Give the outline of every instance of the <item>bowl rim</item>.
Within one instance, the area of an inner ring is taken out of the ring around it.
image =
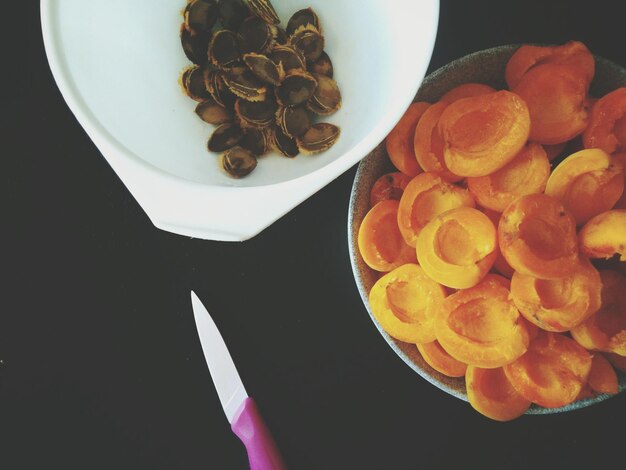
[[[415,85],[406,91],[405,106],[388,110],[381,118],[376,126],[350,149],[327,164],[308,173],[280,182],[249,186],[231,186],[210,184],[191,180],[171,173],[143,159],[116,139],[98,119],[82,98],[71,77],[69,64],[66,63],[60,43],[55,36],[55,16],[58,11],[59,0],[41,0],[40,7],[41,24],[44,45],[50,68],[58,88],[71,111],[88,134],[97,144],[104,141],[111,150],[157,179],[178,185],[183,184],[198,188],[210,188],[226,194],[239,193],[251,193],[263,188],[277,189],[289,186],[323,179],[327,183],[344,172],[371,152],[392,128],[412,101],[419,86],[426,74],[433,51],[438,29],[440,6],[439,0],[423,0],[426,9],[432,12],[431,28],[428,35],[420,40],[429,60],[421,64],[415,63],[411,70],[417,78]]]
[[[362,190],[361,181],[366,173],[368,161],[383,144],[384,139],[375,149],[362,159],[357,168],[351,190],[348,211],[347,233],[349,257],[354,278],[361,299],[370,318],[381,335],[392,350],[415,372],[426,381],[453,396],[468,403],[467,392],[462,392],[450,386],[430,371],[419,366],[398,345],[399,341],[389,335],[382,327],[373,315],[370,309],[367,291],[356,260],[361,257],[357,247],[357,240],[358,228],[355,221],[356,201]],[[622,378],[619,384],[619,389],[616,395],[600,394],[593,397],[575,401],[562,407],[554,408],[545,408],[533,403],[524,414],[531,415],[546,415],[578,410],[607,400],[621,393],[626,389],[624,382],[625,374],[616,370],[618,380]],[[424,82],[443,73],[449,68],[456,66],[461,62],[471,58],[480,57],[494,53],[502,53],[515,50],[523,44],[519,43],[502,45],[476,51],[457,58],[434,70],[425,77]],[[595,61],[621,70],[626,78],[626,68],[614,62],[594,54]]]

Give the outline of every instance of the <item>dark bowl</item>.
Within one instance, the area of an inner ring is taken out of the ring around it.
[[[450,378],[434,370],[423,359],[414,344],[398,341],[387,334],[373,316],[369,307],[368,293],[377,279],[376,273],[364,263],[359,253],[357,242],[358,230],[363,219],[369,209],[370,188],[379,177],[388,172],[395,171],[389,160],[383,142],[361,161],[356,174],[351,194],[348,221],[349,252],[355,280],[364,304],[372,320],[385,340],[401,359],[418,374],[429,382],[452,395],[466,401],[467,397],[464,378]],[[505,65],[519,45],[507,45],[489,49],[470,54],[454,61],[428,75],[424,80],[416,96],[415,101],[436,102],[445,92],[463,83],[476,82],[487,84],[497,89],[505,88],[504,75]],[[599,97],[619,87],[626,86],[626,69],[605,59],[596,56],[596,74],[591,86],[591,95]],[[563,412],[586,407],[604,400],[612,396],[603,394],[592,398],[581,400],[560,408],[545,408],[535,405],[528,410],[527,414],[543,414]],[[626,386],[626,374],[618,371],[619,391],[622,392]]]

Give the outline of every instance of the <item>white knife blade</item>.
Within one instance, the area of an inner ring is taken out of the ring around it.
[[[228,421],[232,424],[236,412],[248,396],[234,363],[219,331],[209,313],[195,293],[191,291],[191,298],[193,311],[199,337],[207,365]]]

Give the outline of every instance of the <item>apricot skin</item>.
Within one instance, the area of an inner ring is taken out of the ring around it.
[[[588,83],[582,78],[573,73],[571,67],[565,65],[551,64],[545,64],[534,67],[526,73],[518,84],[513,90],[524,100],[528,107],[531,121],[529,139],[540,144],[557,144],[570,140],[584,131],[588,122],[588,104],[586,100]]]
[[[554,169],[547,182],[545,193],[561,201],[565,207],[574,217],[578,225],[583,224],[593,217],[612,208],[622,195],[624,188],[624,169],[618,162],[613,161],[610,155],[599,149],[586,149],[568,156]]]
[[[406,244],[397,225],[397,213],[399,202],[394,200],[385,200],[375,205],[365,216],[359,228],[358,237],[358,245],[361,256],[367,265],[374,270],[385,272],[390,271],[399,266],[416,260],[414,249]]]
[[[428,222],[445,211],[460,207],[474,207],[475,203],[470,193],[466,189],[447,183],[439,173],[425,172],[413,178],[406,187],[399,204],[397,222],[401,233],[408,245],[415,247],[420,232]]]
[[[601,306],[597,313],[591,316],[585,321],[571,330],[572,337],[586,349],[615,353],[626,357],[626,278],[617,272],[609,270],[601,270],[600,274],[602,282],[601,299]]]
[[[466,388],[469,402],[474,409],[487,417],[497,421],[510,421],[524,414],[532,403],[520,395],[511,384],[507,378],[502,368],[490,369],[483,369],[473,366],[468,366],[465,377],[466,381]]]
[[[540,332],[538,336],[532,341],[526,353],[514,362],[503,367],[505,374],[517,391],[525,398],[544,407],[551,408],[564,406],[576,400],[587,380],[591,369],[592,359],[589,353],[572,339],[557,333]]]
[[[431,342],[435,340],[434,325],[434,317],[439,306],[443,301],[446,295],[446,290],[440,285],[428,278],[417,264],[405,264],[388,273],[379,279],[372,288],[369,294],[369,302],[372,313],[383,329],[391,336],[401,341],[412,343]]]
[[[616,394],[618,391],[618,381],[617,376],[613,367],[609,361],[605,357],[600,354],[595,354],[593,357],[591,370],[588,379],[588,385],[595,393]]]
[[[446,108],[439,119],[438,127],[444,143],[443,152],[445,164],[452,173],[461,176],[485,176],[497,170],[513,159],[527,141],[531,125],[529,111],[525,103],[518,95],[505,90],[457,100]]]
[[[421,172],[421,170],[417,162],[413,148],[413,138],[416,126],[423,113],[429,108],[430,104],[423,102],[412,103],[400,120],[386,138],[386,149],[391,161],[399,171],[410,176],[414,176]]]
[[[559,279],[575,268],[579,264],[575,221],[559,201],[543,194],[534,194],[521,197],[507,207],[500,220],[498,228],[499,244],[500,250],[511,267],[522,274],[542,279]]]
[[[427,364],[437,371],[449,377],[460,377],[464,376],[467,368],[467,365],[455,359],[446,352],[441,346],[437,340],[427,343],[415,344],[418,350]]]
[[[621,261],[626,261],[626,210],[611,210],[602,213],[594,217],[585,224],[579,233],[579,243],[582,253],[591,258],[610,258],[617,254]]]
[[[370,207],[372,207],[381,201],[389,199],[396,200],[400,200],[404,190],[412,178],[400,172],[394,172],[392,173],[387,173],[376,180],[370,192]]]
[[[462,177],[454,174],[449,170],[445,163],[443,153],[443,142],[438,125],[440,117],[447,107],[448,103],[443,101],[439,101],[426,110],[416,127],[413,142],[415,155],[418,162],[423,171],[428,172],[438,172],[444,180],[451,182],[461,181]]]
[[[610,154],[619,151],[626,150],[626,87],[621,87],[611,92],[599,99],[594,105],[591,112],[590,122],[583,135],[583,141],[585,148],[599,148]]]

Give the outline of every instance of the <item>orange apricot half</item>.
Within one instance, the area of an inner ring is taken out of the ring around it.
[[[571,41],[561,46],[542,46],[524,45],[517,49],[508,62],[505,71],[505,79],[510,89],[515,88],[526,72],[534,66],[547,63],[566,64],[572,66],[588,84],[592,81],[595,73],[595,61],[592,55],[588,49],[583,43],[576,41]]]
[[[444,162],[443,151],[443,143],[438,126],[439,118],[449,104],[447,102],[439,101],[428,108],[416,126],[414,137],[414,150],[416,158],[421,168],[426,172],[436,172],[442,175],[444,179],[450,182],[460,181],[462,177],[451,173]]]
[[[609,270],[600,271],[602,283],[601,298],[601,306],[597,313],[591,316],[587,320],[571,330],[572,337],[580,344],[587,349],[615,353],[626,357],[626,278],[617,272]]]
[[[517,272],[513,275],[511,282],[511,298],[520,312],[526,319],[544,330],[556,332],[564,332],[576,326],[598,311],[601,304],[600,291],[602,286],[599,273],[588,260],[584,259],[576,271],[567,273],[567,277],[554,280],[544,280],[521,274]]]
[[[594,105],[592,109],[589,125],[583,134],[583,141],[585,148],[600,148],[608,153],[612,153],[622,150],[626,151],[626,87],[621,87],[611,92],[599,99]]]
[[[626,372],[626,356],[622,356],[617,354],[611,353],[604,353],[605,358],[617,369],[623,372]]]
[[[595,393],[616,394],[618,391],[618,381],[617,376],[613,367],[609,361],[605,357],[600,354],[594,354],[590,373],[588,379],[588,385]]]
[[[441,305],[435,319],[435,331],[437,339],[443,348],[453,357],[461,362],[484,368],[497,368],[515,360],[526,351],[529,341],[528,331],[515,306],[509,298],[509,291],[505,286],[508,281],[496,275],[489,274],[477,285],[471,288],[460,290],[446,298]]]
[[[434,317],[438,307],[446,296],[446,289],[429,278],[417,264],[405,264],[386,274],[377,281],[372,288],[369,295],[370,308],[373,315],[384,330],[391,336],[401,341],[412,343],[431,342],[435,340],[434,323]]]
[[[486,369],[468,365],[465,377],[466,387],[469,403],[474,409],[489,418],[499,421],[510,421],[524,414],[532,403],[518,393],[508,380],[502,368]]]
[[[497,92],[460,99],[450,104],[440,116],[438,125],[443,141],[443,155],[446,166],[452,173],[462,176],[485,176],[497,170],[513,159],[527,141],[530,129],[530,117],[528,108],[522,99],[514,93],[504,90]]]
[[[400,200],[397,222],[401,233],[408,245],[415,247],[419,233],[427,223],[440,214],[454,208],[463,207],[474,207],[474,200],[469,191],[444,181],[439,173],[427,172],[416,176],[409,182]]]
[[[555,144],[564,142],[583,132],[588,122],[588,104],[586,100],[588,84],[584,79],[576,75],[569,66],[549,63],[534,67],[524,75],[513,91],[521,97],[528,106],[531,122],[529,139],[542,144]]]
[[[578,225],[583,224],[593,217],[612,208],[622,195],[624,188],[624,169],[619,163],[612,160],[610,155],[599,149],[587,149],[574,153],[566,158],[554,169],[547,182],[545,193],[561,201],[566,209],[572,214]]]
[[[529,194],[540,193],[544,191],[550,172],[550,164],[545,151],[540,144],[528,143],[513,159],[504,166],[487,176],[467,178],[468,188],[481,206],[501,213],[508,205],[521,196]]]
[[[583,387],[586,383],[591,369],[592,361],[591,355],[575,341],[561,334],[541,331],[531,343],[526,353],[515,361],[505,366],[504,370],[507,377],[516,390],[525,398],[544,407],[551,408],[564,406],[576,400]]]
[[[594,217],[585,224],[579,233],[579,244],[582,253],[591,258],[610,258],[617,254],[620,255],[620,261],[626,261],[626,210],[611,210],[602,213]]]
[[[436,217],[426,224],[419,234],[416,247],[418,261],[426,273],[434,280],[448,287],[459,289],[475,286],[487,273],[491,268],[497,256],[497,235],[495,227],[489,218],[483,213],[471,207],[460,207],[445,212]]]
[[[400,200],[404,190],[412,178],[402,172],[392,172],[384,175],[377,179],[370,192],[370,203],[371,207],[384,200],[392,199],[393,200]]]
[[[385,200],[375,205],[365,216],[359,228],[358,237],[358,245],[361,256],[367,265],[374,270],[386,272],[404,264],[416,261],[414,249],[405,243],[397,224],[397,214],[399,202],[394,200]]]
[[[557,279],[565,276],[575,268],[579,262],[575,220],[558,200],[543,194],[524,195],[508,206],[503,213],[498,226],[499,247],[503,255],[511,267],[520,273],[542,279]]]
[[[386,148],[390,159],[396,168],[403,173],[413,177],[422,171],[417,162],[413,148],[413,138],[416,126],[424,112],[429,108],[430,104],[423,102],[412,103],[400,120],[388,135],[386,139]]]
[[[416,344],[418,350],[427,364],[437,371],[449,377],[460,377],[464,376],[468,365],[455,359],[446,352],[437,340],[427,343]]]
[[[449,104],[460,99],[492,93],[496,91],[495,89],[487,85],[479,83],[466,83],[455,87],[448,91],[440,98],[440,102],[444,102]]]

